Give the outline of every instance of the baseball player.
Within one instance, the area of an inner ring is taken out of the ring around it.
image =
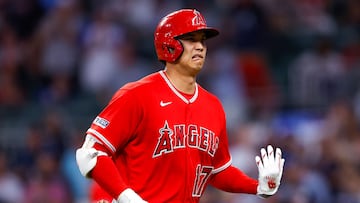
[[[172,203],[198,202],[209,184],[226,192],[254,194],[264,198],[274,195],[278,190],[283,170],[284,160],[279,148],[275,149],[270,145],[260,150],[260,155],[255,158],[259,174],[258,179],[253,179],[231,164],[231,158],[228,148],[225,113],[219,99],[200,86],[196,81],[196,77],[204,65],[207,49],[205,41],[220,34],[217,30],[207,26],[204,18],[199,11],[192,9],[182,9],[166,15],[159,23],[155,31],[154,42],[158,59],[166,65],[163,70],[151,74],[137,81],[126,84],[117,91],[108,104],[93,121],[86,133],[85,140],[81,148],[77,149],[76,156],[79,169],[84,176],[93,178],[104,194],[96,197],[95,202],[142,203],[146,202],[155,203],[173,202]]]

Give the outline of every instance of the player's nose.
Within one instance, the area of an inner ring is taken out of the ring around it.
[[[195,44],[195,49],[202,52],[203,50],[204,52],[205,46],[205,45],[203,41],[198,41],[194,42]]]

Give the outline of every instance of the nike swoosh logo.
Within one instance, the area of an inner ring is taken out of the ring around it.
[[[166,102],[160,101],[160,106],[163,107],[164,107],[171,104],[173,102]]]

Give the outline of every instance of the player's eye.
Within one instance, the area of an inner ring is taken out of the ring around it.
[[[190,35],[187,36],[183,37],[180,38],[180,39],[188,41],[192,41],[192,42],[197,40],[195,39],[196,38]]]

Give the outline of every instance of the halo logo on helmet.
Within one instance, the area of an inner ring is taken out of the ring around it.
[[[194,14],[195,14],[194,18],[192,20],[192,25],[194,26],[198,26],[202,25],[206,26],[206,23],[204,18],[200,13],[199,11],[195,10],[194,9]]]
[[[157,27],[154,34],[154,42],[157,56],[160,61],[174,62],[180,57],[183,52],[183,47],[181,43],[177,38],[185,34],[197,31],[202,31],[206,34],[206,39],[217,36],[219,33],[219,31],[206,25],[206,21],[202,14],[198,11],[194,9],[182,9],[177,11],[173,12],[162,18]]]

